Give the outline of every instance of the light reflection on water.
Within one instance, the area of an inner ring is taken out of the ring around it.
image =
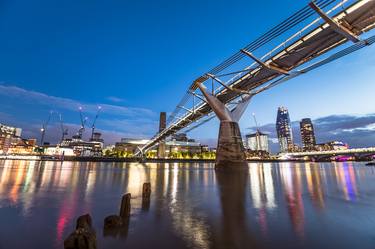
[[[11,161],[0,161],[0,218],[0,248],[63,248],[63,241],[73,229],[77,216],[88,212],[92,215],[97,233],[99,248],[280,248],[372,248],[375,243],[375,219],[373,215],[375,208],[375,169],[360,163],[250,163],[248,170],[230,173],[226,172],[215,172],[212,164],[181,163],[149,164],[127,163],[98,163]],[[127,192],[132,194],[132,215],[128,230],[120,238],[104,237],[102,228],[104,217],[118,212],[121,195]],[[149,206],[142,202],[142,186],[143,182],[151,182],[152,192]]]

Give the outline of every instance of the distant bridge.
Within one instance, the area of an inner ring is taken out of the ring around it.
[[[375,42],[375,36],[365,38],[359,37],[375,27],[375,0],[316,0],[303,8],[242,49],[214,68],[199,77],[192,82],[183,98],[169,117],[167,128],[156,134],[140,151],[144,152],[151,148],[161,140],[179,131],[187,132],[213,119],[215,115],[210,105],[198,89],[198,85],[204,84],[209,92],[221,102],[230,110],[235,109],[246,94],[253,96],[263,91],[349,54],[370,45]]]
[[[338,150],[316,151],[299,152],[285,153],[281,153],[279,154],[279,158],[284,159],[301,158],[306,157],[322,157],[343,156],[370,156],[375,155],[375,147],[371,147],[367,148],[358,148],[348,149]]]

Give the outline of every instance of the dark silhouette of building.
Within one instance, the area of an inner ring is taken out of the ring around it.
[[[286,152],[295,150],[294,149],[293,138],[288,109],[284,107],[279,107],[278,110],[277,114],[276,127],[277,134],[280,146],[281,152]]]
[[[172,140],[179,141],[188,142],[189,139],[188,138],[186,134],[187,133],[177,133],[172,135]]]
[[[160,113],[159,128],[159,132],[162,132],[166,127],[166,112],[162,112]],[[158,158],[164,158],[165,156],[165,142],[166,141],[162,140],[159,142],[158,151]]]
[[[311,119],[309,118],[304,118],[300,123],[300,130],[303,147],[304,152],[305,151],[309,151],[314,149],[316,144],[316,142],[313,125]]]

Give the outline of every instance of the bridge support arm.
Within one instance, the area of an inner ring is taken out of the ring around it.
[[[204,102],[206,102],[207,103],[206,99],[202,96],[198,94],[193,91],[189,91],[190,93],[191,94]]]
[[[231,111],[232,117],[235,122],[239,122],[239,121],[243,114],[250,102],[253,96],[252,94],[248,94],[241,100],[240,100],[236,107]]]
[[[183,106],[180,105],[178,106],[177,107],[188,112],[192,114],[195,114],[195,112]]]
[[[216,81],[225,88],[230,91],[231,91],[242,94],[245,93],[247,93],[247,91],[239,89],[237,89],[227,85],[219,79],[213,75],[211,74],[205,74],[209,77],[215,80]]]
[[[216,97],[212,95],[206,91],[206,87],[203,86],[202,83],[197,83],[198,87],[202,93],[205,97],[207,102],[212,109],[215,113],[217,117],[218,117],[220,121],[233,121],[231,114],[227,107]]]
[[[309,5],[313,10],[315,10],[322,19],[327,22],[334,31],[340,34],[349,40],[355,43],[360,41],[360,40],[357,35],[356,35],[351,31],[347,28],[340,24],[336,21],[331,18],[318,7],[314,2],[310,2]]]
[[[282,74],[289,75],[289,71],[282,69],[283,68],[273,66],[269,64],[267,64],[263,62],[259,59],[256,57],[251,53],[250,52],[243,49],[241,49],[241,52],[245,54],[255,61],[263,67],[275,72]]]

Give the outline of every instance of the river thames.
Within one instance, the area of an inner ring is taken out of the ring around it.
[[[52,162],[17,161],[0,161],[0,248],[22,249],[27,248],[63,248],[63,241],[74,229],[76,217],[90,212],[97,235],[99,249],[106,248],[255,248],[375,248],[375,168],[366,166],[362,163],[249,163],[249,169],[234,173],[222,172],[215,172],[213,163],[145,163],[110,163]],[[131,203],[132,207],[129,226],[115,237],[103,235],[103,221],[106,216],[118,213],[122,193],[132,193]],[[151,200],[149,204],[142,203],[142,186],[144,182],[150,182],[152,187]]]

